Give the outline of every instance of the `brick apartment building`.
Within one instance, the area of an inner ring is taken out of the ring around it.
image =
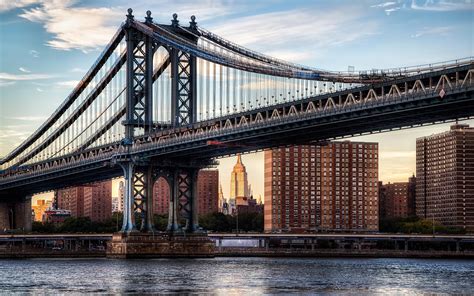
[[[272,149],[265,151],[265,205],[264,209],[265,223],[265,231],[294,230],[328,230],[343,231],[347,230],[370,231],[378,231],[378,143],[368,143],[344,141],[345,142],[332,142],[324,146],[306,145]]]

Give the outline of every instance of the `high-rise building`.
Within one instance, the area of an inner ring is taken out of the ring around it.
[[[206,214],[211,213],[218,212],[219,201],[218,197],[219,171],[217,170],[200,170],[198,174],[198,211],[199,214]]]
[[[112,181],[108,180],[110,181],[99,182],[91,184],[84,188],[84,216],[89,217],[92,221],[99,222],[103,222],[111,218],[112,210]]]
[[[218,211],[218,170],[200,170],[198,174],[198,182],[197,186],[198,196],[198,214],[204,214]],[[170,190],[168,183],[164,178],[159,178],[155,183],[153,189],[153,214],[168,214],[169,210]]]
[[[124,182],[122,181],[119,182],[118,191],[118,196],[112,197],[112,212],[123,212],[124,204]]]
[[[169,212],[170,189],[170,188],[167,181],[163,178],[159,178],[155,183],[153,187],[153,213],[156,214],[161,214],[161,215],[170,213]]]
[[[83,185],[78,187],[74,187],[63,189],[57,190],[57,197],[58,209],[65,210],[69,210],[72,217],[80,217],[84,216],[84,189]]]
[[[52,199],[42,198],[40,199],[35,199],[35,203],[32,205],[32,209],[34,214],[34,221],[39,221],[39,222],[43,221],[43,216],[46,210],[50,208],[52,205]]]
[[[464,124],[456,124],[451,126],[450,131],[416,139],[416,172],[417,176],[416,189],[416,213],[419,217],[438,221],[447,226],[461,227],[469,231],[474,231],[474,129]]]
[[[373,231],[378,230],[378,143],[345,142],[332,142],[324,146],[306,145],[272,149],[265,151],[265,191],[264,201],[265,231],[292,230],[350,230]]]
[[[415,210],[414,205],[415,194],[414,190],[416,182],[415,177],[411,177],[408,182],[398,182],[385,184],[379,183],[379,213],[380,219],[403,218],[413,216]]]
[[[227,202],[225,198],[223,193],[222,186],[223,185],[219,184],[219,197],[218,195],[219,204],[218,208],[219,212],[223,213],[228,214],[227,209]]]
[[[408,217],[412,217],[416,216],[416,178],[414,174],[413,176],[409,178],[408,185],[407,207],[407,215]]]
[[[237,156],[237,162],[234,166],[231,176],[230,196],[230,200],[234,200],[237,206],[242,205],[248,205],[249,189],[246,169],[242,162],[241,156],[239,153]]]

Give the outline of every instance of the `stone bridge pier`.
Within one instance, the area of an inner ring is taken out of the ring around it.
[[[28,196],[21,199],[12,199],[9,201],[4,201],[0,202],[0,231],[9,230],[19,230],[27,232],[31,231],[32,225],[31,197],[32,196]]]
[[[129,160],[117,161],[124,171],[125,182],[124,199],[124,214],[122,228],[120,232],[113,235],[112,241],[108,245],[108,256],[116,258],[176,257],[212,257],[214,252],[214,243],[207,237],[207,233],[199,227],[198,217],[197,178],[200,168],[212,166],[213,162],[158,162],[146,162]],[[162,232],[156,231],[153,221],[153,185],[159,178],[163,178],[168,182],[170,193],[168,223],[166,231]],[[137,226],[136,217],[141,217],[141,223]]]

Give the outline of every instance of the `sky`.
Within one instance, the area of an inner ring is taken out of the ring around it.
[[[474,56],[474,5],[471,0],[448,1],[444,0],[343,1],[244,1],[155,1],[137,0],[133,1],[65,0],[17,0],[13,1],[0,1],[0,157],[5,155],[26,138],[56,109],[92,65],[125,18],[127,8],[131,6],[137,19],[143,19],[147,10],[151,11],[156,23],[170,23],[171,15],[176,12],[182,24],[187,23],[191,15],[195,15],[198,25],[241,45],[275,57],[327,70],[347,70],[350,65],[357,70],[376,69],[425,64]],[[350,140],[379,142],[380,164],[379,179],[385,182],[405,181],[415,170],[415,138],[447,130],[449,124],[426,127],[356,138]],[[243,155],[255,196],[263,195],[263,153]],[[230,174],[236,158],[222,158],[219,165],[220,177],[225,196],[229,196]],[[474,125],[473,120],[466,122]]]

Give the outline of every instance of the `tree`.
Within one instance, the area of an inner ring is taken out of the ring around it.
[[[410,233],[429,234],[433,234],[433,221],[430,219],[421,219],[417,217],[407,217],[409,218],[404,218],[384,219],[380,220],[379,227],[380,232],[398,233]],[[440,234],[461,234],[466,233],[464,229],[457,227],[447,227],[436,221],[435,220],[434,227],[434,232]]]

